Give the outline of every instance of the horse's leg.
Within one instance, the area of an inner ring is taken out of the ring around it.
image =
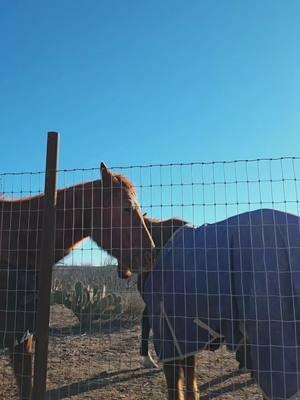
[[[200,396],[195,375],[195,370],[196,360],[194,355],[187,357],[182,361],[184,374],[185,378],[186,388],[186,400],[199,400]]]
[[[167,384],[168,394],[168,400],[184,400],[184,380],[182,364],[181,360],[176,360],[165,363],[163,367],[166,380]]]
[[[150,331],[150,326],[148,312],[147,306],[145,306],[141,322],[141,339],[140,354],[142,357],[142,365],[146,368],[158,368],[158,366],[152,358],[148,348],[149,339]]]
[[[22,400],[30,400],[32,391],[32,351],[33,339],[31,335],[29,338],[25,340],[22,344],[16,346],[10,349],[10,355],[20,394]]]

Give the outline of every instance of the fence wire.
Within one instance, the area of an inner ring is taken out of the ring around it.
[[[156,259],[156,274],[142,275],[143,264],[129,280],[119,279],[118,261],[114,256],[113,237],[104,251],[91,238],[101,227],[96,216],[101,213],[103,221],[110,208],[117,213],[116,204],[94,203],[101,198],[100,168],[60,170],[58,177],[59,186],[57,208],[56,251],[52,282],[47,394],[47,399],[167,399],[167,391],[161,359],[169,360],[196,353],[196,377],[202,399],[263,399],[262,388],[269,398],[278,400],[291,398],[289,388],[300,388],[298,364],[300,240],[299,221],[300,158],[241,160],[225,162],[203,162],[114,167],[111,171],[125,175],[133,182],[144,219],[157,248],[162,249]],[[0,399],[19,399],[19,395],[10,357],[25,343],[34,331],[38,296],[38,277],[42,270],[38,263],[45,173],[0,173]],[[120,233],[125,227],[112,218],[111,236]],[[99,195],[90,198],[90,188]],[[180,220],[189,223],[184,229]],[[138,245],[132,242],[132,251]]]

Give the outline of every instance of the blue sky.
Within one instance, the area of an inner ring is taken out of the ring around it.
[[[4,172],[9,171],[40,170],[44,168],[46,131],[58,129],[61,133],[61,152],[60,167],[65,168],[97,167],[102,159],[109,165],[123,165],[251,158],[266,156],[299,155],[300,141],[299,129],[300,125],[300,2],[296,1],[209,1],[193,0],[186,2],[174,0],[155,1],[125,0],[93,0],[85,1],[55,0],[43,1],[13,1],[1,3],[0,24],[1,71],[0,78],[0,127],[2,148],[0,170]]]
[[[300,155],[300,2],[296,0],[283,1],[271,0],[236,1],[118,0],[91,0],[87,1],[55,0],[41,2],[33,0],[14,0],[1,3],[0,24],[0,111],[1,153],[0,172],[38,171],[45,169],[46,131],[54,130],[61,131],[60,167],[64,169],[98,167],[102,160],[110,166],[243,159]],[[87,176],[80,173],[73,180],[86,180]],[[158,217],[166,215],[159,210],[150,210]],[[98,171],[89,174],[96,180]],[[64,178],[60,178],[60,186],[64,184]]]

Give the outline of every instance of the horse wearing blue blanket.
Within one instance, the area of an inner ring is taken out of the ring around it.
[[[230,350],[235,351],[241,368],[249,370],[266,398],[273,400],[300,399],[300,218],[294,215],[270,209],[262,209],[244,213],[214,224],[203,225],[197,228],[187,225],[179,229],[160,252],[154,266],[145,283],[143,296],[147,306],[154,335],[154,343],[157,354],[163,363],[169,391],[169,399],[175,400],[184,399],[182,380],[185,374],[188,399],[198,399],[199,395],[194,375],[194,354],[203,349],[215,349],[223,341]]]

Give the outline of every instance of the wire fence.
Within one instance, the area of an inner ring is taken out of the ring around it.
[[[126,175],[134,185],[145,223],[158,249],[154,273],[143,274],[143,264],[128,281],[119,278],[118,261],[115,257],[113,236],[125,229],[120,221],[118,226],[110,213],[112,224],[110,229],[101,226],[110,207],[116,214],[118,207],[114,202],[107,206],[103,201],[100,168],[59,170],[56,213],[55,250],[55,265],[52,276],[47,387],[47,399],[166,399],[168,393],[161,362],[196,354],[196,378],[202,399],[263,399],[263,391],[269,399],[287,399],[300,390],[299,352],[298,341],[299,334],[300,238],[299,222],[300,158],[283,158],[119,167],[111,168],[112,172]],[[43,272],[43,266],[39,266],[45,172],[29,173],[0,173],[0,399],[18,399],[20,387],[26,385],[25,379],[17,382],[12,367],[34,330],[36,325],[39,277]],[[105,229],[111,233],[111,240],[101,248]],[[150,325],[149,350],[146,342]],[[26,374],[24,359],[21,373]]]

